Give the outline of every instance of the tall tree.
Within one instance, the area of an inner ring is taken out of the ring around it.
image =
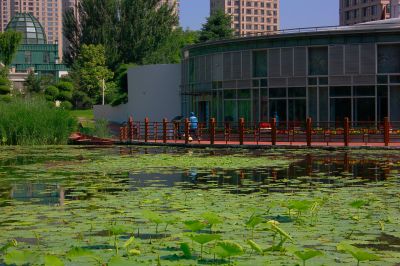
[[[196,31],[185,30],[185,31],[180,28],[176,28],[172,33],[158,49],[154,51],[144,58],[143,63],[146,64],[169,64],[180,63],[182,55],[182,50],[185,46],[193,44],[198,42],[199,37],[199,33]]]
[[[122,63],[134,63],[141,64],[147,55],[158,48],[171,33],[178,20],[172,8],[165,5],[159,6],[159,0],[82,0],[79,5],[78,9],[79,15],[79,23],[70,10],[64,16],[64,35],[70,43],[66,56],[71,64],[76,57],[80,46],[84,44],[102,44],[105,48],[107,65],[113,69]]]
[[[200,38],[199,38],[202,43],[207,41],[233,37],[234,30],[231,28],[232,18],[230,15],[226,14],[221,10],[218,10],[208,18],[206,23],[203,26],[200,34]]]
[[[22,37],[21,33],[12,31],[6,31],[8,32],[0,33],[0,62],[2,62],[6,67],[10,65],[14,57],[21,42],[22,38]]]
[[[81,48],[79,55],[73,67],[72,74],[74,79],[77,84],[76,88],[85,94],[92,99],[94,103],[101,103],[102,87],[103,79],[105,83],[106,82],[113,78],[113,72],[107,68],[106,63],[105,50],[104,46],[100,45],[87,45],[83,44]]]

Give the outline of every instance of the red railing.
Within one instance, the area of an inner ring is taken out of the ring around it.
[[[246,121],[242,118],[237,122],[218,122],[213,118],[206,122],[199,122],[197,130],[191,131],[189,120],[169,122],[166,118],[161,122],[153,122],[146,118],[144,121],[134,121],[131,116],[128,121],[124,126],[120,127],[120,143],[173,143],[219,145],[225,144],[252,145],[276,145],[337,146],[361,146],[365,145],[380,146],[400,145],[400,122],[390,122],[387,117],[383,122],[375,123],[377,122],[351,121],[346,117],[343,121],[325,122],[313,122],[310,117],[305,121],[277,121],[273,119],[267,122],[250,122]]]

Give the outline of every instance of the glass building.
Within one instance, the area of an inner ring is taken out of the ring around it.
[[[16,31],[22,33],[22,42],[18,49],[16,56],[12,62],[11,67],[14,68],[17,73],[21,73],[26,72],[30,69],[34,69],[34,72],[40,75],[51,75],[57,78],[60,76],[60,72],[68,71],[65,65],[59,63],[58,44],[48,44],[45,32],[39,21],[30,13],[17,13],[11,20],[7,26],[6,31]]]
[[[238,121],[242,116],[247,121],[268,121],[277,114],[280,121],[292,121],[304,122],[308,116],[316,122],[329,122],[342,121],[346,116],[354,122],[358,121],[379,123],[387,116],[393,121],[400,121],[400,19],[392,19],[383,21],[371,22],[351,26],[317,28],[281,31],[276,34],[254,37],[240,38],[203,43],[187,47],[183,50],[182,76],[181,89],[183,114],[187,116],[190,111],[195,111],[203,122],[214,116],[218,121]]]

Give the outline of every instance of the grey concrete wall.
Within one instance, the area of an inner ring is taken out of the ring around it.
[[[152,121],[162,121],[163,118],[171,119],[175,116],[181,114],[180,88],[179,90],[181,78],[181,64],[175,64],[173,65],[151,65],[134,67],[128,70],[128,103],[117,107],[105,106],[94,106],[94,111],[95,119],[106,119],[115,122],[121,122],[126,121],[128,116],[132,115],[135,121],[139,120],[143,120],[147,117]]]

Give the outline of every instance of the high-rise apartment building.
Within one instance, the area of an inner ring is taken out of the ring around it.
[[[170,7],[174,6],[176,14],[179,16],[180,10],[180,0],[160,0],[161,5],[162,4],[167,3]]]
[[[390,7],[391,13],[391,17],[394,18],[399,18],[400,16],[400,0],[391,0],[391,9]]]
[[[351,25],[364,22],[386,19],[390,18],[390,1],[392,0],[340,0],[340,25]]]
[[[63,49],[63,35],[62,26],[63,12],[69,7],[76,7],[79,1],[79,0],[4,0],[0,0],[0,16],[1,20],[0,27],[0,31],[4,31],[11,18],[18,13],[29,13],[39,20],[42,26],[44,27],[48,43],[59,43],[59,55],[62,59]]]
[[[219,9],[232,16],[232,27],[235,31],[235,34],[239,36],[244,36],[276,31],[279,30],[280,21],[279,16],[279,0],[210,0],[211,15]]]

